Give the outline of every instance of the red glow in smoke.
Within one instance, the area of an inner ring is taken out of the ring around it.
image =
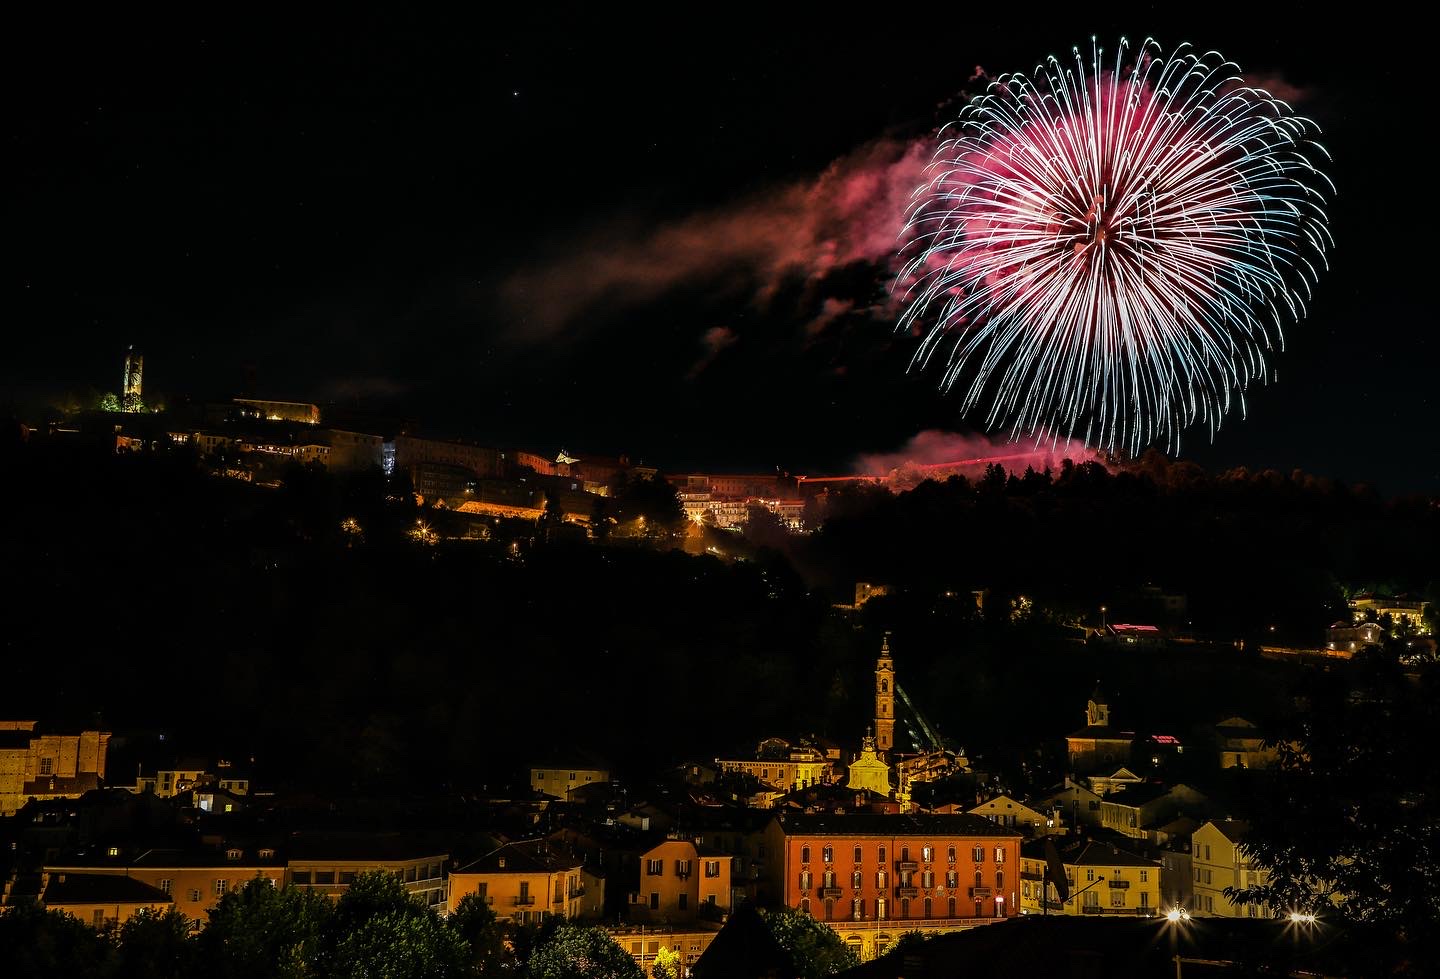
[[[904,141],[886,138],[871,142],[835,161],[819,176],[775,189],[724,208],[699,213],[663,224],[641,237],[614,231],[595,235],[552,263],[519,272],[501,286],[502,300],[515,314],[521,339],[546,340],[568,327],[600,300],[611,306],[644,303],[682,286],[739,279],[753,290],[756,303],[768,302],[787,278],[798,275],[813,282],[832,270],[861,260],[887,266],[895,254],[911,194],[922,181],[934,145],[927,140]],[[837,313],[827,307],[821,317]]]
[[[918,478],[943,478],[951,471],[968,477],[982,473],[989,464],[997,463],[1010,472],[1023,472],[1026,468],[1059,470],[1067,459],[1076,464],[1107,461],[1103,455],[1078,443],[1066,444],[997,442],[980,435],[964,435],[936,430],[925,430],[913,437],[900,449],[894,452],[862,455],[856,462],[856,474],[873,477],[888,477],[912,473]]]

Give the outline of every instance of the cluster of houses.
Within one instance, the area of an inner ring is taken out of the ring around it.
[[[646,968],[666,949],[693,965],[741,906],[787,907],[826,923],[865,960],[879,955],[908,931],[947,933],[1029,915],[1144,918],[1180,909],[1193,916],[1267,917],[1279,909],[1234,903],[1225,892],[1263,879],[1242,848],[1249,827],[1209,792],[1162,775],[1186,750],[1214,752],[1213,769],[1263,770],[1277,759],[1259,727],[1238,716],[1221,719],[1204,742],[1126,731],[1112,722],[1109,700],[1098,687],[1086,703],[1085,725],[1066,736],[1067,774],[1057,785],[1022,797],[994,790],[970,771],[968,758],[938,741],[904,752],[894,742],[898,688],[887,640],[876,665],[875,722],[854,753],[822,738],[766,738],[750,753],[689,762],[651,783],[619,785],[609,765],[582,753],[533,763],[516,791],[504,797],[413,803],[403,812],[258,791],[243,766],[223,759],[171,759],[138,769],[132,781],[105,777],[107,732],[45,733],[32,722],[0,722],[0,855],[5,907],[27,902],[66,911],[103,928],[145,909],[176,908],[198,924],[229,893],[256,879],[339,895],[364,871],[392,872],[422,904],[447,914],[472,895],[521,926],[559,917],[603,925]],[[960,794],[930,791],[951,784],[968,786]]]

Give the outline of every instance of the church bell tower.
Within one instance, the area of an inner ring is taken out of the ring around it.
[[[895,710],[894,705],[895,673],[888,642],[890,633],[886,632],[884,637],[875,672],[875,713],[874,726],[876,747],[882,752],[888,752],[894,749]]]

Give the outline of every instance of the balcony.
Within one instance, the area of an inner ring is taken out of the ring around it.
[[[1131,885],[1131,881],[1113,879],[1109,879],[1107,882],[1107,886],[1112,889],[1128,889]]]
[[[919,889],[915,887],[902,887],[896,888],[896,894],[898,898],[917,898],[919,895]]]
[[[919,870],[919,863],[915,861],[907,861],[903,860],[896,863],[896,869],[902,872],[907,871],[914,872]]]
[[[535,904],[535,898],[530,895],[520,895],[512,899],[515,906],[530,906]]]
[[[1022,871],[1020,875],[1021,879],[1025,880],[1038,881],[1044,879],[1044,874],[1037,872]]]
[[[843,888],[834,887],[823,888],[819,891],[822,898],[837,899],[843,897]]]
[[[969,896],[973,899],[988,899],[992,894],[992,888],[988,887],[972,887],[968,889]]]

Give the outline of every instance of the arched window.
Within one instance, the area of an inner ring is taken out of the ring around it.
[[[974,876],[974,886],[978,888],[983,886],[983,876],[981,871],[976,870]]]
[[[956,848],[953,844],[948,847],[948,852],[947,856],[948,860],[952,864],[956,862]]]
[[[910,898],[901,898],[901,918],[907,918],[910,916]]]
[[[863,899],[856,898],[852,902],[852,914],[853,920],[863,920],[864,912],[864,908]]]
[[[857,866],[863,862],[863,848],[860,846],[855,846],[853,854],[853,861]]]
[[[828,864],[833,862],[833,847],[827,845],[822,850],[822,861]]]
[[[825,920],[829,921],[833,920],[833,912],[834,900],[827,898],[825,901]],[[978,915],[978,901],[977,903],[977,917]]]
[[[888,680],[882,679],[881,682],[881,692],[888,692]]]
[[[809,864],[811,857],[811,851],[809,846],[803,846],[801,849],[801,862]]]
[[[910,851],[908,846],[903,846],[901,852],[900,860],[907,863],[910,859]]]
[[[948,900],[948,908],[947,912],[948,916],[952,918],[956,916],[956,898],[952,895]]]
[[[886,848],[882,844],[878,849],[878,860],[882,866],[886,861]]]
[[[807,898],[803,898],[801,904],[801,911],[805,914],[810,914],[810,900]]]
[[[888,885],[888,880],[887,873],[883,868],[877,872],[877,887],[882,890],[886,889]]]
[[[924,917],[927,919],[933,918],[932,899],[927,896],[924,900]]]
[[[822,886],[827,889],[835,887],[835,875],[833,871],[828,869],[823,872],[822,882]],[[979,872],[977,872],[977,884],[978,882]]]
[[[1004,872],[997,870],[996,875],[996,887],[997,891],[1003,891],[1004,887]]]
[[[1003,864],[1006,859],[1006,850],[1002,847],[995,847],[995,862],[998,864]]]
[[[863,887],[863,882],[862,871],[856,869],[852,875],[852,886],[856,889]]]
[[[883,896],[877,899],[876,911],[877,919],[884,920],[886,916],[886,910],[887,900]]]
[[[972,858],[975,863],[984,863],[985,849],[983,846],[977,846],[973,848],[972,854]]]
[[[810,870],[805,870],[800,873],[799,884],[801,891],[807,891],[813,886],[813,879]]]

